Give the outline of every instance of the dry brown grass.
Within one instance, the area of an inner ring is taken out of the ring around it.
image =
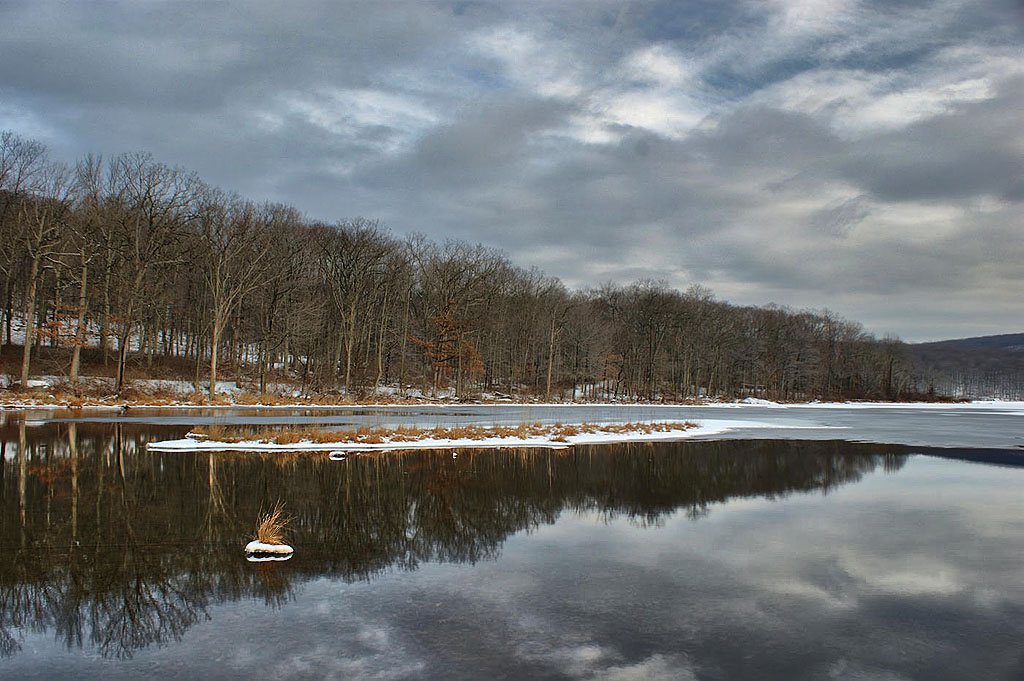
[[[248,427],[227,427],[219,425],[197,426],[191,431],[212,441],[232,443],[248,440],[285,445],[302,442],[378,444],[419,441],[428,439],[445,440],[480,440],[498,438],[514,438],[523,439],[542,437],[555,442],[569,442],[569,438],[583,434],[618,434],[666,432],[694,428],[695,424],[688,422],[633,422],[614,424],[557,424],[547,425],[537,423],[508,426],[483,426],[470,424],[453,426],[420,427],[407,425],[391,428],[363,426],[353,430],[337,430],[317,428],[255,429]]]
[[[289,432],[287,433],[282,433],[274,437],[273,441],[278,444],[293,444],[301,441],[305,436],[297,432]]]
[[[21,399],[28,398],[35,403],[59,406],[75,409],[92,406],[130,405],[169,405],[179,402],[183,397],[175,391],[164,387],[153,389],[147,389],[139,384],[130,382],[125,384],[120,393],[115,393],[113,380],[107,377],[83,377],[76,382],[65,379],[53,382],[48,388],[35,389],[22,393],[0,390],[0,401],[14,395]]]
[[[183,398],[185,402],[195,405],[204,406],[227,406],[233,403],[230,395],[218,393],[211,399],[207,391],[199,392],[193,391],[186,394]]]
[[[186,435],[188,437],[198,439],[207,439],[219,441],[230,441],[223,439],[233,437],[226,428],[218,425],[202,425],[192,427]]]
[[[265,394],[258,394],[246,392],[243,392],[235,396],[234,402],[236,405],[253,406],[268,404],[271,396]]]
[[[102,367],[94,366],[90,375],[84,376],[75,384],[65,381],[51,385],[49,389],[32,390],[0,389],[0,403],[30,401],[34,403],[74,407],[121,405],[169,405],[184,403],[199,406],[227,406],[231,405],[260,406],[310,405],[329,406],[416,404],[453,404],[467,402],[486,404],[508,402],[508,398],[494,399],[476,396],[471,399],[433,398],[388,392],[376,393],[370,388],[346,394],[337,391],[317,392],[296,396],[290,394],[260,393],[252,389],[254,384],[248,384],[249,390],[217,395],[211,400],[206,390],[189,392],[165,389],[154,391],[147,387],[143,378],[160,378],[180,380],[190,371],[169,371],[154,367],[146,372],[132,371],[130,382],[125,385],[120,394],[115,395],[113,378],[103,374]],[[677,404],[706,404],[706,399],[685,398],[671,402]],[[521,394],[514,398],[520,403],[538,402],[537,398]],[[292,382],[287,390],[298,389],[298,384]]]
[[[257,541],[267,544],[285,544],[284,530],[292,518],[284,512],[284,502],[278,501],[269,512],[260,512],[257,521],[256,531],[253,538]]]
[[[236,404],[256,405],[267,406],[286,406],[298,404],[309,404],[310,400],[306,398],[265,392],[259,394],[243,392],[237,394],[235,397]]]
[[[70,395],[63,400],[63,404],[72,409],[79,409],[87,405],[89,401],[87,397],[76,395]]]

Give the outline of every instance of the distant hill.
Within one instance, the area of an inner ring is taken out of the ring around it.
[[[907,345],[908,354],[913,360],[918,383],[933,388],[939,393],[959,397],[997,397],[1005,399],[1024,399],[1024,333],[976,337]]]
[[[926,348],[986,349],[1024,350],[1024,333],[1016,333],[975,337],[920,343],[914,345]]]

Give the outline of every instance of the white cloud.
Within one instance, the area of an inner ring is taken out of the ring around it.
[[[643,679],[647,681],[694,681],[698,678],[693,669],[683,660],[675,656],[656,654],[636,663],[608,667],[586,677],[598,681],[632,681],[636,679]]]
[[[322,90],[314,94],[294,93],[286,98],[289,112],[333,134],[351,138],[363,137],[368,129],[384,127],[394,130],[396,134],[381,145],[382,152],[394,152],[416,135],[438,123],[439,116],[414,98],[398,93],[369,89],[332,89]]]
[[[776,14],[775,28],[786,33],[810,33],[816,35],[836,30],[842,25],[850,22],[858,3],[854,0],[770,0],[768,4]]]
[[[951,112],[959,105],[987,100],[997,96],[997,84],[1024,74],[1024,61],[1014,54],[1012,48],[956,45],[936,51],[909,69],[868,70],[854,66],[843,68],[828,66],[802,71],[792,77],[772,84],[753,93],[747,102],[819,117],[827,121],[841,134],[854,137],[880,129],[898,129],[919,121]]]
[[[600,108],[605,122],[645,129],[672,138],[682,138],[703,119],[703,114],[691,106],[686,97],[663,92],[640,91],[631,93],[623,93],[611,96],[605,105]]]
[[[517,86],[529,92],[540,96],[566,99],[578,96],[583,91],[581,70],[577,65],[579,61],[562,41],[545,40],[536,34],[512,25],[505,25],[470,36],[467,42],[471,49],[501,64],[504,76]]]
[[[690,85],[692,81],[692,67],[683,56],[671,48],[664,45],[658,44],[636,50],[625,59],[622,69],[622,74],[625,78],[630,79],[651,82],[659,86],[669,88],[678,88]]]

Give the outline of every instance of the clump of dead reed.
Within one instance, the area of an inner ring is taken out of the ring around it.
[[[200,426],[193,428],[192,434],[206,437],[210,440],[231,443],[247,440],[285,445],[302,442],[379,444],[428,440],[478,440],[516,438],[520,439],[543,438],[556,442],[570,442],[569,438],[584,434],[646,434],[686,430],[696,426],[690,422],[639,422],[594,424],[590,423],[572,424],[548,424],[536,423],[502,426],[484,426],[472,424],[426,427],[404,425],[393,428],[364,426],[349,430],[338,430],[315,427],[274,429],[254,429],[250,427]]]
[[[254,539],[265,544],[285,544],[284,531],[292,518],[284,512],[284,502],[278,501],[269,511],[260,513],[258,517]]]

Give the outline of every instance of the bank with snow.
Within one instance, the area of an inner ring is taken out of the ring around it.
[[[331,452],[339,455],[349,453],[413,450],[459,449],[526,448],[562,449],[578,445],[593,445],[638,442],[671,441],[720,434],[732,429],[772,428],[774,424],[752,421],[730,420],[708,420],[664,430],[652,431],[643,430],[592,432],[561,436],[532,435],[527,437],[505,436],[474,438],[446,438],[428,437],[412,440],[389,440],[383,437],[381,442],[358,442],[349,440],[325,441],[302,440],[288,443],[275,443],[262,438],[229,442],[193,437],[147,443],[147,450],[159,452],[230,451],[255,452]]]

